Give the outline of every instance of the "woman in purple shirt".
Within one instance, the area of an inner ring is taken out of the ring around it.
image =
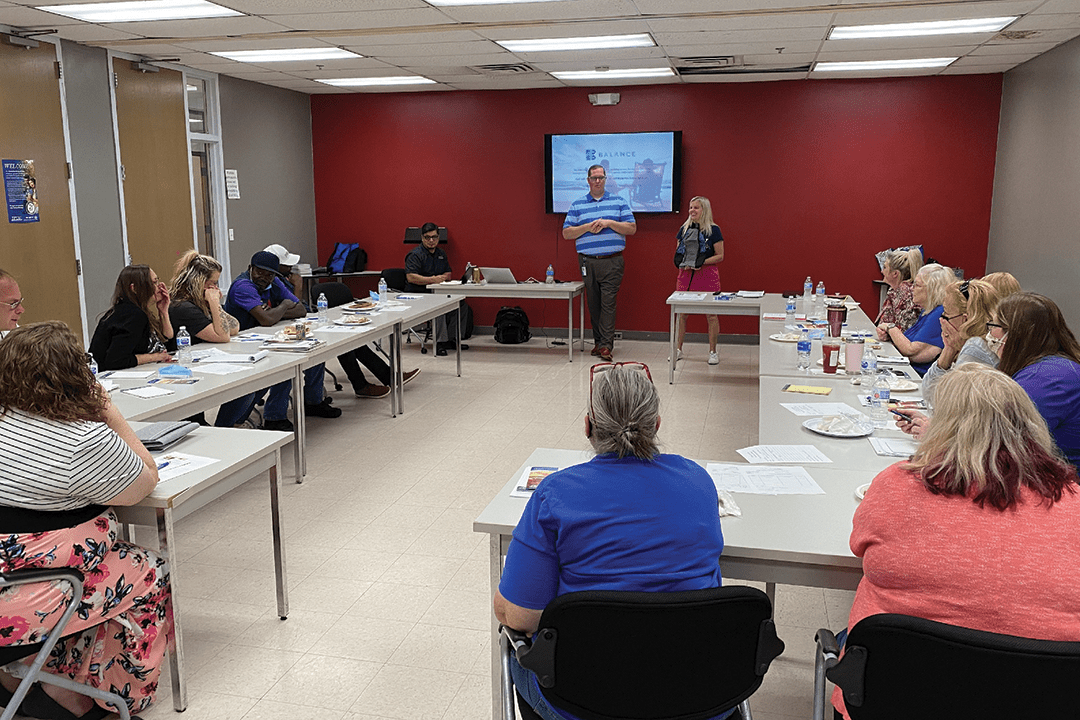
[[[1001,300],[994,321],[987,324],[989,329],[987,341],[1001,358],[999,369],[1014,378],[1029,395],[1046,421],[1060,450],[1074,466],[1080,467],[1080,344],[1067,325],[1057,305],[1050,299],[1034,293],[1020,293]]]

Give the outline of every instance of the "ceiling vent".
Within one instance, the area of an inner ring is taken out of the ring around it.
[[[1038,36],[1042,34],[1042,31],[1036,30],[1008,30],[998,33],[995,39],[1010,40],[1027,40]]]
[[[497,75],[518,75],[536,72],[536,70],[527,64],[523,63],[512,63],[510,64],[494,64],[473,66],[472,69],[484,74]]]
[[[697,66],[689,66],[677,65],[676,69],[681,76],[720,76],[789,73],[802,73],[809,72],[811,68],[811,63],[788,66],[756,65],[736,65],[723,67]]]
[[[693,56],[677,59],[678,63],[691,67],[726,67],[739,66],[743,65],[743,56]]]

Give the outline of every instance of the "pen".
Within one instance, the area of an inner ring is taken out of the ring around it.
[[[168,460],[164,462],[157,465],[157,470],[161,471],[160,470],[166,467],[170,464]]]

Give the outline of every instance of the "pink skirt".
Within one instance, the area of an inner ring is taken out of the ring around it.
[[[717,265],[705,265],[695,270],[686,268],[680,268],[677,280],[677,291],[717,292],[721,290],[720,282],[719,269]]]

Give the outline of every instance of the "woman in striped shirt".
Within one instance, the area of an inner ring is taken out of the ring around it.
[[[119,525],[110,505],[134,505],[152,491],[158,480],[156,464],[89,370],[87,356],[66,324],[53,321],[16,328],[0,344],[0,571],[40,567],[75,567],[86,577],[81,605],[52,654],[45,670],[65,675],[78,682],[113,690],[125,697],[133,713],[148,707],[153,701],[163,656],[172,636],[169,573],[165,561],[154,552],[117,540]],[[48,617],[63,603],[63,588],[41,584],[0,590],[0,645],[39,643],[53,620]],[[43,719],[103,718],[110,712],[89,698],[51,685],[36,685],[21,706],[21,714]],[[9,700],[18,681],[0,671],[0,705]]]

